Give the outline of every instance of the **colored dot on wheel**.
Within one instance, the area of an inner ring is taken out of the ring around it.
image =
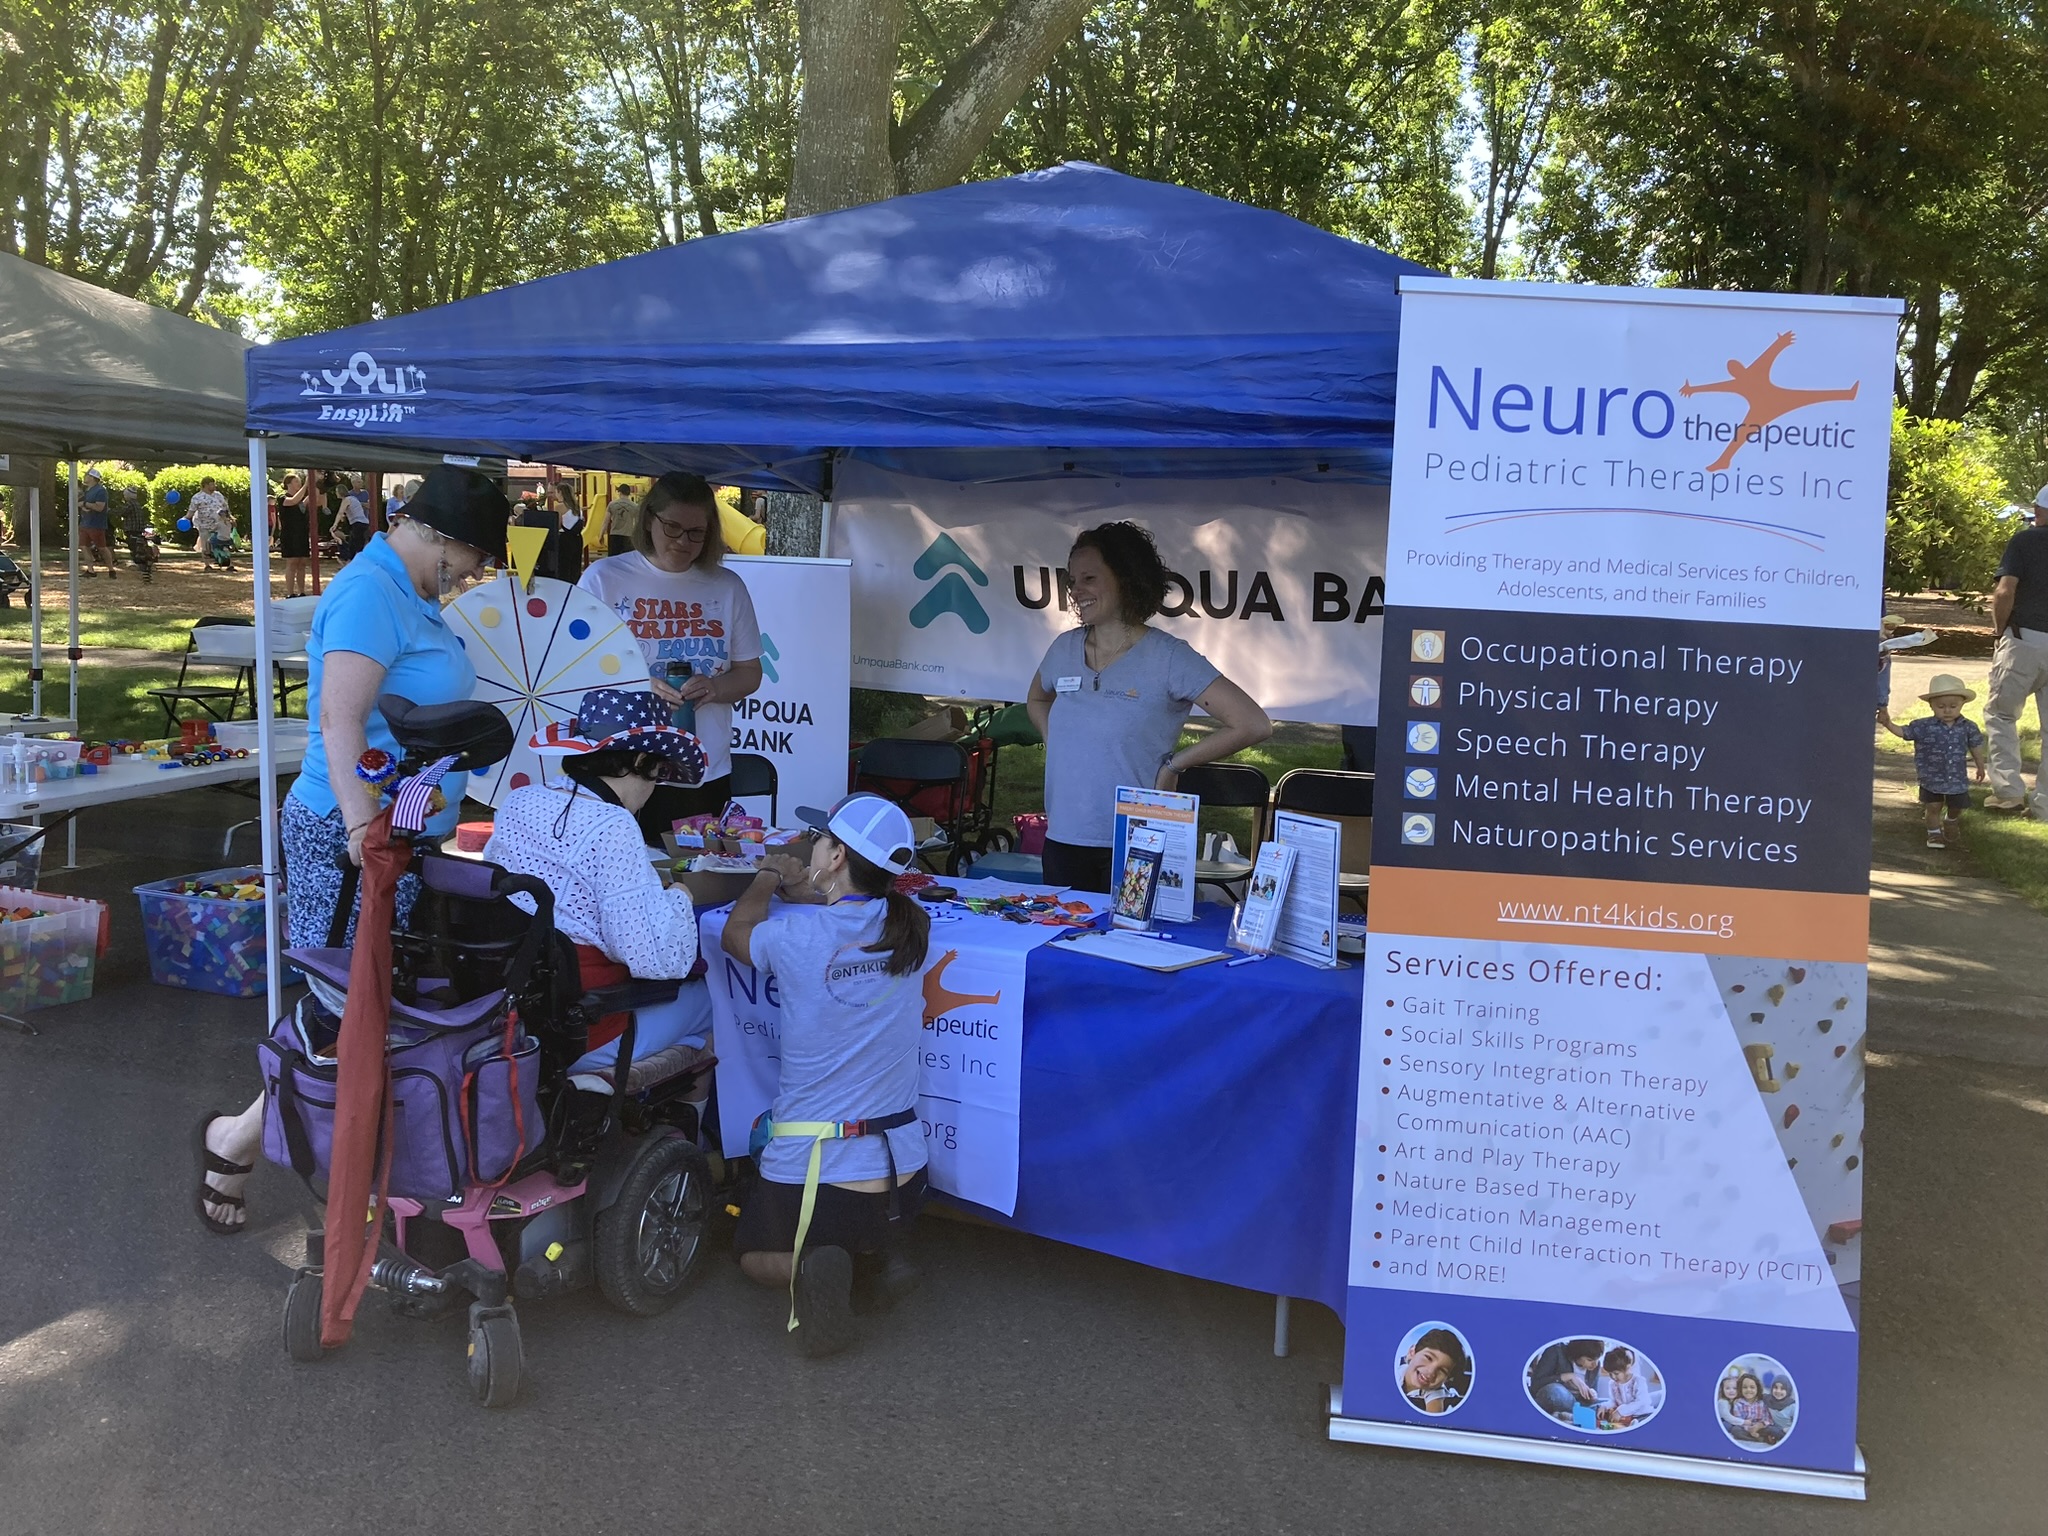
[[[530,616],[537,618],[545,616],[548,610],[546,601],[538,597],[530,598],[526,606]]]
[[[512,774],[509,784],[509,788],[516,789],[524,787],[531,782],[529,775],[523,772]]]
[[[504,617],[502,611],[495,607],[486,607],[480,612],[479,619],[484,628],[497,628],[502,622]]]
[[[573,639],[580,641],[588,638],[590,627],[588,623],[580,618],[571,622],[568,627],[569,633]]]
[[[601,671],[608,676],[616,675],[620,670],[621,664],[617,656],[607,655],[600,658],[599,665]]]

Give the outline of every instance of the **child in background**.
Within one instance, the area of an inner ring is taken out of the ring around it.
[[[1781,1375],[1773,1379],[1766,1393],[1766,1400],[1771,1409],[1774,1429],[1778,1439],[1782,1440],[1796,1424],[1797,1404],[1789,1379]]]
[[[1738,1396],[1731,1409],[1738,1438],[1773,1445],[1781,1437],[1776,1429],[1770,1405],[1765,1399],[1759,1378],[1745,1371],[1738,1378]]]
[[[1937,674],[1921,698],[1930,705],[1933,715],[1913,720],[1902,727],[1892,721],[1888,709],[1879,709],[1877,719],[1891,734],[1914,743],[1915,769],[1926,820],[1926,846],[1944,848],[1959,828],[1961,812],[1970,806],[1967,762],[1973,765],[1978,782],[1986,780],[1985,735],[1980,726],[1962,716],[1962,707],[1977,696],[1952,674]]]

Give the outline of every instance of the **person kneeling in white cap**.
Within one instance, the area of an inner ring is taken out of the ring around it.
[[[808,862],[772,855],[730,914],[722,940],[727,954],[776,976],[782,1002],[780,1078],[771,1109],[753,1129],[759,1179],[742,1212],[733,1243],[744,1273],[757,1283],[791,1290],[790,1330],[807,1356],[834,1354],[854,1341],[853,1310],[881,1310],[914,1285],[916,1277],[896,1246],[914,1221],[925,1194],[927,1151],[916,1107],[929,919],[919,904],[894,890],[894,877],[910,867],[915,836],[903,810],[873,795],[854,794],[827,812],[800,807],[798,817],[817,831]],[[770,900],[778,891],[787,899],[770,915]]]

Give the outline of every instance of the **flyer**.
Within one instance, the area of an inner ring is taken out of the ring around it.
[[[1113,841],[1113,879],[1120,882],[1131,828],[1147,827],[1161,835],[1160,864],[1152,917],[1174,921],[1191,921],[1194,915],[1199,797],[1182,793],[1124,786],[1117,788]]]
[[[1345,1377],[1332,1405],[1332,1438],[1852,1498],[1864,1493],[1856,1424],[1870,805],[1865,794],[1872,730],[1866,681],[1880,598],[1896,303],[1889,301],[1404,279],[1381,730],[1364,1012]]]
[[[1295,852],[1295,866],[1280,913],[1274,951],[1312,965],[1331,968],[1337,964],[1337,925],[1342,828],[1340,823],[1279,810],[1274,817],[1274,841]]]
[[[1278,938],[1280,917],[1298,855],[1296,848],[1275,842],[1260,844],[1238,917],[1234,938],[1236,946],[1250,953],[1271,953]]]

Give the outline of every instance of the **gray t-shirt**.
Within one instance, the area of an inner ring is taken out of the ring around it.
[[[886,906],[877,899],[825,906],[785,905],[754,929],[749,944],[757,966],[777,978],[781,1010],[779,1085],[770,1110],[773,1121],[845,1121],[886,1116],[917,1105],[923,1006],[921,971],[893,977],[885,971],[887,956],[863,951],[880,937]],[[879,1136],[826,1140],[820,1181],[840,1183],[887,1177],[890,1165]],[[770,1142],[761,1158],[760,1175],[777,1183],[803,1183],[813,1142],[805,1137],[777,1137]],[[898,1176],[905,1179],[928,1161],[922,1125],[915,1121],[887,1132]]]
[[[1099,674],[1087,667],[1084,627],[1057,636],[1038,670],[1039,682],[1054,695],[1050,711],[1045,776],[1047,835],[1058,841],[1081,846],[1112,846],[1116,788],[1127,785],[1150,789],[1155,784],[1163,757],[1173,751],[1195,700],[1220,674],[1218,669],[1185,641],[1150,627],[1131,648]]]

